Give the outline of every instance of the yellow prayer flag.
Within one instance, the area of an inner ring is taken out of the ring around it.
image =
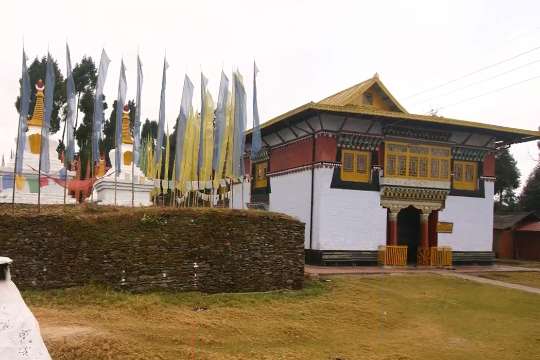
[[[24,187],[26,180],[24,176],[22,175],[17,174],[16,177],[15,183],[16,187],[17,188],[15,189],[20,191],[24,189]]]
[[[213,133],[214,111],[214,103],[212,98],[209,92],[207,92],[205,98],[205,112],[204,110],[205,117],[202,121],[203,131],[203,144],[199,144],[202,148],[202,153],[203,157],[202,162],[201,171],[199,175],[199,180],[205,182],[211,180],[212,170],[212,162],[214,138]]]

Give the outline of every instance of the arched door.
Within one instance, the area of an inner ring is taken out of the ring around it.
[[[401,210],[398,215],[398,245],[404,245],[408,246],[407,253],[407,264],[416,264],[417,258],[417,250],[420,240],[420,211],[412,206],[410,206]]]

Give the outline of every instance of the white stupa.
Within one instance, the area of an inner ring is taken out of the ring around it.
[[[94,200],[100,204],[109,205],[132,206],[132,197],[134,206],[147,206],[152,205],[151,194],[154,187],[153,181],[146,178],[144,174],[136,164],[132,169],[133,155],[133,140],[130,133],[129,126],[129,109],[127,105],[123,108],[122,125],[121,163],[121,171],[115,175],[115,148],[109,152],[109,157],[111,161],[111,168],[101,177],[94,184]],[[134,180],[132,185],[132,171]]]
[[[14,184],[16,189],[15,194],[15,203],[37,204],[38,200],[37,186],[39,186],[38,177],[39,162],[42,136],[41,135],[44,117],[44,86],[42,80],[39,80],[36,85],[36,101],[32,117],[28,122],[28,131],[20,136],[26,136],[25,147],[22,162],[22,173],[16,177],[15,185],[13,182],[13,170],[15,166],[15,158],[13,155],[7,164],[0,165],[0,175],[3,179],[0,194],[0,203],[10,203],[12,200],[12,190]],[[59,204],[64,202],[64,187],[57,183],[64,184],[65,169],[63,163],[59,160],[56,150],[58,144],[58,140],[49,136],[48,141],[48,145],[50,164],[50,171],[46,174],[42,173],[41,180],[42,184],[41,189],[41,204]],[[68,195],[66,197],[66,203],[74,203],[76,200]],[[73,179],[74,173],[68,170],[67,175],[67,181]]]
[[[39,360],[52,360],[43,341],[38,322],[30,310],[25,303],[17,287],[11,280],[9,270],[9,266],[12,261],[6,257],[0,257],[0,359],[11,360],[22,360],[26,359]]]

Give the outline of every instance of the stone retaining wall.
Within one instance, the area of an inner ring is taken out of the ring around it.
[[[148,209],[75,212],[64,216],[60,213],[1,215],[0,220],[0,255],[13,258],[12,278],[21,289],[61,288],[88,284],[93,282],[131,291],[163,290],[217,292],[235,292],[264,291],[288,288],[297,289],[303,286],[304,244],[304,224],[289,217],[269,212],[215,209]]]

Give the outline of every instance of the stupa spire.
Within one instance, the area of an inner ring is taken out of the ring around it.
[[[129,115],[130,111],[128,105],[125,105],[123,109],[122,122],[122,143],[125,144],[133,144],[133,139],[132,139],[129,127],[130,120]]]
[[[33,113],[31,118],[28,123],[28,126],[42,127],[44,119],[44,89],[45,87],[43,82],[40,78],[37,82],[35,86],[37,91],[36,92],[36,99]]]

